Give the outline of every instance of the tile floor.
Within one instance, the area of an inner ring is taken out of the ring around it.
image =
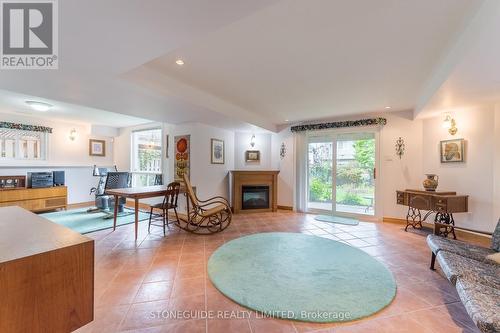
[[[163,237],[161,227],[154,228],[151,234],[147,234],[147,223],[141,223],[138,242],[134,241],[133,225],[120,227],[114,232],[107,230],[87,235],[95,239],[96,252],[95,275],[95,320],[76,332],[239,332],[263,333],[283,332],[478,332],[460,302],[456,291],[439,272],[433,272],[428,269],[430,254],[423,232],[404,232],[402,226],[397,224],[361,222],[358,226],[346,226],[315,221],[314,216],[289,212],[236,215],[230,227],[220,234],[207,236],[191,235],[172,226],[167,237]],[[272,231],[298,232],[320,236],[343,242],[362,249],[382,262],[392,271],[397,281],[397,295],[391,305],[373,316],[354,322],[338,324],[315,324],[257,317],[255,313],[242,308],[225,297],[213,287],[206,274],[206,263],[212,252],[223,243],[247,234]],[[225,314],[226,319],[193,318],[190,314],[203,314],[202,310]],[[184,318],[172,319],[167,314],[172,310],[183,311]]]

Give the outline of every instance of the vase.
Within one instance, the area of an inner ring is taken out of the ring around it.
[[[435,191],[438,185],[438,183],[439,177],[435,174],[426,174],[426,178],[427,177],[423,182],[424,189],[427,191]]]

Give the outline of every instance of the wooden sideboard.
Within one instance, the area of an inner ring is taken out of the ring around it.
[[[94,284],[94,240],[57,224],[19,207],[1,207],[0,215],[0,332],[71,332],[93,320]]]
[[[59,187],[37,188],[6,188],[0,189],[0,207],[11,206],[19,206],[33,212],[38,212],[67,207],[67,186],[57,186]]]
[[[407,223],[405,232],[410,225],[414,228],[421,228],[423,223],[431,214],[435,213],[434,221],[454,226],[454,220],[453,213],[457,213],[468,212],[468,195],[457,195],[457,193],[452,191],[430,191],[406,189],[405,191],[396,191],[396,196],[397,204],[401,205],[408,206],[408,210],[406,218]],[[443,232],[446,233],[451,232],[456,239],[453,227]],[[421,210],[428,211],[422,218]]]

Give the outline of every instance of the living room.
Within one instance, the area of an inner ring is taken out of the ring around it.
[[[498,45],[500,2],[493,0],[388,1],[218,1],[213,2],[129,1],[40,1],[39,8],[4,0],[0,5],[8,23],[1,32],[3,41],[0,92],[0,292],[6,296],[0,307],[0,332],[150,332],[361,332],[496,332],[500,330],[498,249],[500,208],[500,116]],[[22,11],[33,13],[27,20],[42,20],[25,29],[41,45],[25,54],[40,54],[30,66],[20,50],[13,24]],[[50,37],[40,29],[50,17]]]

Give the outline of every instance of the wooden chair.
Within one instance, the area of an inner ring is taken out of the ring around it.
[[[232,212],[229,203],[225,198],[218,196],[205,200],[200,200],[195,193],[187,176],[184,173],[183,178],[188,202],[191,203],[192,208],[188,208],[187,219],[180,219],[184,223],[179,223],[179,226],[183,229],[193,233],[202,234],[211,234],[220,232],[230,225],[232,217]]]
[[[167,185],[167,191],[165,195],[162,203],[157,204],[150,207],[150,214],[149,219],[148,232],[150,232],[151,225],[159,226],[163,226],[163,230],[164,236],[166,233],[165,226],[168,226],[169,222],[168,217],[168,213],[169,209],[173,209],[178,223],[179,221],[177,211],[177,207],[178,197],[180,189],[180,183],[176,182],[173,182]],[[157,215],[162,217],[162,221],[163,221],[162,225],[152,224],[153,209],[160,209],[162,212],[162,214]]]

